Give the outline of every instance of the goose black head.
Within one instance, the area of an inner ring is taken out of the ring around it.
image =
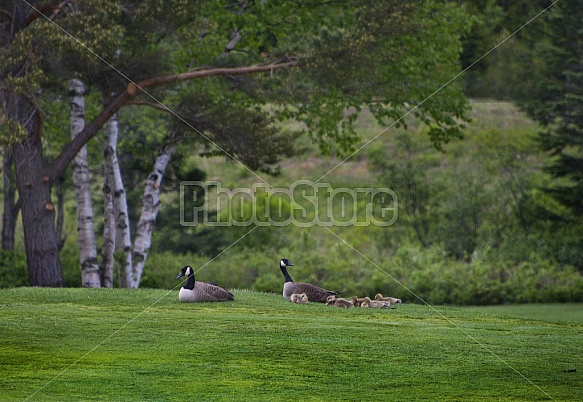
[[[280,260],[280,266],[282,267],[293,266],[295,265],[288,260],[289,259],[284,258]]]
[[[190,266],[186,266],[182,268],[179,274],[176,278],[177,279],[178,279],[184,276],[193,276],[194,273],[192,268]]]

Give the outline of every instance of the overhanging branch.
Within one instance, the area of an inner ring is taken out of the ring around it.
[[[170,76],[154,77],[142,81],[136,85],[139,88],[145,88],[178,82],[193,79],[221,75],[244,75],[262,72],[272,71],[277,69],[293,67],[298,65],[298,61],[287,61],[289,62],[281,63],[263,64],[243,67],[225,68],[217,68],[192,71],[180,74]]]
[[[156,103],[141,101],[128,101],[125,106],[147,106],[161,111],[168,112],[172,112],[169,108],[164,105],[163,105]]]
[[[126,90],[121,93],[108,104],[104,108],[72,141],[67,144],[63,150],[52,163],[48,167],[46,173],[53,180],[64,172],[67,167],[81,149],[105,124],[108,120],[124,106],[128,104],[137,93],[151,87],[166,85],[182,81],[207,77],[225,75],[231,76],[238,75],[245,75],[273,71],[277,69],[282,69],[295,67],[299,65],[299,61],[291,60],[281,63],[261,64],[242,67],[220,68],[214,68],[188,72],[174,75],[153,77],[144,80],[137,83],[131,82],[127,85]],[[160,109],[168,111],[162,105]]]

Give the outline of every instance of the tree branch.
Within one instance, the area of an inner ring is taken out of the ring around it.
[[[225,68],[216,68],[193,71],[175,75],[169,76],[154,77],[143,81],[137,84],[137,88],[144,88],[193,79],[219,75],[244,75],[275,70],[283,68],[293,67],[297,66],[299,62],[294,60],[282,63],[263,64],[243,67]]]
[[[143,101],[129,101],[124,105],[129,106],[146,106],[162,111],[167,112],[171,112],[171,110],[167,107],[166,106],[155,103]]]
[[[29,26],[34,21],[42,16],[49,19],[54,18],[56,12],[61,10],[70,3],[70,0],[60,1],[62,0],[53,0],[41,6],[35,8],[27,3],[32,9],[27,17],[25,22],[25,26]],[[51,17],[46,16],[49,12],[52,14]]]
[[[67,167],[81,149],[105,124],[108,120],[124,106],[128,104],[133,97],[135,97],[139,90],[143,90],[150,87],[165,85],[188,80],[213,76],[226,75],[243,75],[273,71],[277,69],[296,67],[300,63],[296,60],[291,60],[286,62],[280,63],[262,64],[242,67],[222,68],[214,68],[188,72],[176,75],[152,77],[137,83],[130,82],[124,91],[111,101],[72,141],[68,143],[60,154],[47,168],[46,173],[53,181],[64,172]]]

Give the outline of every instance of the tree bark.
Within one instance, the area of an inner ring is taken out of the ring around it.
[[[101,287],[113,288],[113,282],[114,257],[115,245],[115,230],[116,232],[112,189],[107,174],[105,176],[105,183],[103,188],[104,202],[104,227],[103,236],[102,259],[102,264],[100,268]]]
[[[10,149],[5,149],[3,155],[3,193],[4,197],[3,201],[2,236],[2,247],[4,250],[11,251],[14,249],[15,231],[18,213],[20,209],[20,202],[15,202],[16,192],[16,180],[14,170],[13,159]]]
[[[76,196],[78,241],[82,278],[82,286],[94,288],[101,287],[94,229],[94,221],[87,152],[87,147],[83,146],[73,161],[73,180]],[[71,94],[70,109],[71,136],[73,140],[85,127],[85,101],[84,97],[85,89],[83,82],[77,79],[70,79],[69,88]]]
[[[136,287],[138,286],[141,279],[148,252],[151,246],[151,240],[153,229],[161,203],[159,198],[161,181],[172,155],[176,148],[173,142],[174,138],[171,136],[159,151],[152,171],[149,175],[146,183],[142,203],[142,209],[139,221],[137,227],[133,250],[133,270],[134,276],[137,280]]]
[[[58,242],[58,247],[59,253],[62,249],[66,241],[67,235],[63,233],[65,209],[64,202],[66,189],[65,188],[64,178],[56,183],[56,192],[55,190],[57,200],[56,213],[56,223],[55,232],[56,238]]]
[[[45,172],[42,154],[42,144],[39,136],[32,134],[22,142],[12,146],[16,169],[17,184],[19,191],[24,232],[25,248],[30,282],[30,286],[59,287],[64,287],[64,282],[59,254],[59,246],[55,231],[55,208],[51,201],[51,182],[49,177]]]
[[[117,154],[118,126],[117,115],[114,115],[106,125],[106,146],[104,152],[104,161],[105,159],[107,181],[113,191],[113,199],[114,215],[116,227],[115,236],[115,248],[119,253],[118,261],[120,276],[119,286],[124,288],[128,287],[132,288],[137,287],[137,281],[133,274],[132,269],[131,239],[126,195],[122,180]]]

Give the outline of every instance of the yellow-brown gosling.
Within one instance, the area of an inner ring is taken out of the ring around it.
[[[393,297],[383,297],[381,293],[377,293],[375,296],[375,300],[380,301],[386,301],[391,303],[392,304],[400,304],[402,303],[401,299],[400,299]]]
[[[382,301],[372,300],[368,297],[365,297],[364,300],[361,305],[362,308],[392,308],[390,302]]]
[[[354,306],[357,307],[361,307],[361,305],[364,300],[364,298],[358,298],[357,296],[353,296],[351,300]]]
[[[308,298],[306,294],[304,293],[299,294],[295,293],[291,295],[290,299],[293,303],[300,304],[308,304]]]
[[[345,299],[336,297],[335,295],[332,295],[327,298],[326,305],[331,306],[343,308],[350,308],[354,307],[354,306],[352,302]]]

